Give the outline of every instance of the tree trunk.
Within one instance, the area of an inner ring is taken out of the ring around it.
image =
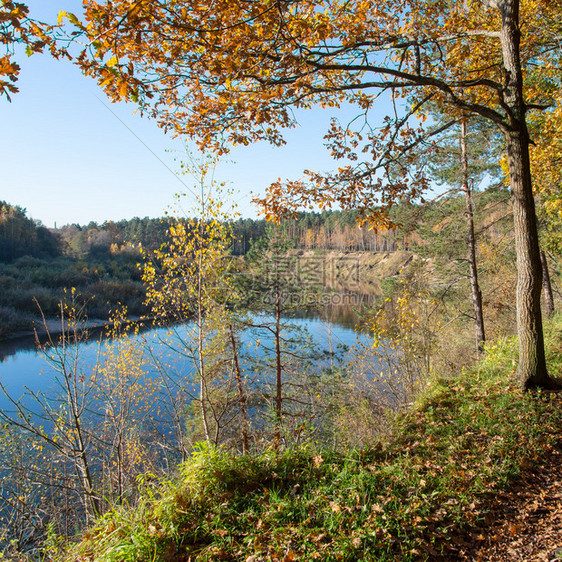
[[[543,290],[545,305],[545,313],[547,317],[553,316],[554,312],[554,302],[552,289],[548,267],[548,263],[546,257],[545,252],[541,250],[540,252],[540,256],[542,268],[543,282]]]
[[[198,255],[197,288],[197,343],[198,353],[199,383],[199,390],[200,408],[205,438],[207,443],[211,442],[207,408],[207,400],[208,396],[206,374],[206,363],[204,355],[204,321],[203,298],[203,290],[202,285],[204,281],[202,272],[203,262],[202,248],[200,246]],[[199,244],[201,245],[204,239],[203,220],[201,217],[199,227]]]
[[[237,386],[239,403],[241,416],[242,430],[242,441],[243,453],[247,453],[249,448],[248,422],[247,405],[247,399],[243,383],[242,374],[237,349],[237,344],[232,324],[229,324],[229,333],[233,354],[233,358],[235,370],[235,375]]]
[[[517,258],[517,329],[519,340],[519,363],[516,376],[519,385],[525,389],[538,386],[547,388],[553,385],[546,368],[540,300],[542,281],[542,269],[540,257],[534,204],[529,167],[524,164],[526,159],[528,164],[528,137],[518,131],[507,134],[508,156],[512,193],[515,239]]]
[[[480,354],[483,350],[483,344],[485,341],[485,334],[483,313],[482,306],[482,295],[479,286],[476,259],[476,248],[472,200],[468,177],[468,161],[466,141],[467,129],[466,119],[463,119],[461,126],[461,155],[462,183],[465,196],[467,228],[468,234],[468,259],[470,271],[470,277],[476,333],[476,341],[477,349]]]
[[[78,440],[79,448],[73,452],[73,456],[74,468],[80,483],[83,493],[86,510],[87,521],[91,522],[92,519],[101,516],[101,510],[100,501],[95,491],[93,480],[84,443],[81,434]]]
[[[276,359],[276,389],[275,412],[274,448],[278,450],[281,440],[282,402],[282,372],[281,349],[281,293],[279,287],[276,287],[275,318],[275,337]]]
[[[526,110],[523,95],[523,83],[520,58],[519,0],[504,0],[500,5],[502,19],[501,40],[505,79],[503,95],[507,113],[507,121],[504,126],[513,204],[514,228],[517,259],[517,329],[519,341],[519,361],[516,376],[519,386],[525,390],[534,387],[551,388],[556,386],[553,380],[549,377],[546,366],[540,300],[542,277],[534,199],[533,199],[529,152],[529,137],[525,116]]]

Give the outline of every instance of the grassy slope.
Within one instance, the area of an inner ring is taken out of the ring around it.
[[[411,560],[435,557],[441,541],[457,528],[483,517],[487,500],[519,474],[547,457],[552,443],[562,437],[562,397],[544,393],[521,395],[510,383],[517,359],[513,340],[505,340],[489,347],[486,357],[473,371],[463,372],[454,380],[436,380],[411,412],[397,418],[392,435],[370,449],[339,454],[304,448],[279,454],[269,452],[257,456],[233,457],[224,452],[204,448],[180,469],[181,473],[173,482],[147,486],[142,502],[133,509],[119,508],[103,517],[67,555],[67,560],[280,560]],[[547,324],[547,343],[551,373],[562,375],[562,316]]]

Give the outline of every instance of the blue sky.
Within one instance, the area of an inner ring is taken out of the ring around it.
[[[0,198],[26,208],[29,216],[51,227],[75,222],[84,224],[92,220],[100,222],[138,216],[160,217],[173,204],[174,194],[185,189],[183,182],[191,186],[190,177],[176,176],[186,148],[184,142],[166,135],[154,122],[137,114],[133,104],[110,104],[92,79],[82,76],[78,68],[67,61],[55,61],[48,55],[36,55],[30,58],[17,56],[22,69],[18,85],[20,92],[12,97],[12,104],[0,98],[2,187]],[[234,150],[219,167],[216,176],[218,181],[226,181],[233,190],[242,216],[257,216],[257,211],[250,201],[253,193],[261,194],[270,183],[279,179],[299,179],[304,169],[326,171],[335,166],[321,140],[335,112],[315,110],[299,114],[299,127],[286,133],[287,147],[275,148],[263,143]],[[28,0],[33,17],[53,22],[59,10],[80,12],[81,1],[76,0]],[[182,206],[189,215],[190,201]]]

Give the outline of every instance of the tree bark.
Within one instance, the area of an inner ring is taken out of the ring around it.
[[[530,169],[529,148],[529,136],[525,115],[526,110],[523,94],[523,83],[520,56],[519,0],[504,0],[499,5],[502,17],[501,41],[505,78],[503,94],[503,102],[507,115],[507,121],[504,126],[513,204],[514,228],[517,262],[517,329],[519,341],[519,362],[516,375],[517,382],[523,390],[535,387],[552,388],[557,386],[548,375],[545,356],[540,300],[542,276],[535,209]]]
[[[235,371],[235,376],[237,385],[242,427],[242,445],[244,454],[248,452],[249,448],[248,416],[247,411],[247,399],[244,387],[242,375],[237,349],[237,344],[232,324],[230,322],[229,327],[229,335],[232,348]]]
[[[282,296],[279,287],[276,287],[275,302],[275,338],[276,360],[276,389],[275,412],[274,447],[276,451],[280,447],[281,439],[282,407],[282,371],[281,348],[281,314],[282,310],[281,305],[281,300]]]
[[[545,252],[541,250],[540,252],[540,256],[542,268],[543,282],[543,292],[545,304],[545,313],[548,318],[553,315],[555,310],[554,305],[554,301],[548,266],[548,263],[546,257]]]
[[[485,334],[482,304],[482,295],[479,287],[476,257],[476,247],[474,225],[474,217],[472,200],[468,177],[468,161],[466,140],[467,130],[467,122],[464,118],[461,124],[461,154],[462,184],[465,197],[467,227],[468,239],[468,260],[470,271],[470,277],[476,334],[476,342],[478,353],[483,352],[483,344],[485,341]]]
[[[524,164],[526,159],[528,163],[528,139],[523,132],[516,131],[506,134],[510,175],[511,180],[515,239],[517,259],[517,329],[519,340],[519,362],[516,377],[519,385],[525,389],[538,386],[543,387],[551,387],[552,383],[547,371],[545,356],[540,301],[542,282],[542,269],[540,257],[534,204],[529,167]]]
[[[197,343],[198,353],[199,383],[199,390],[200,408],[205,438],[207,443],[211,443],[210,432],[210,428],[208,419],[207,402],[208,396],[206,374],[206,363],[204,353],[204,321],[203,298],[203,289],[202,285],[204,281],[202,269],[203,265],[203,259],[202,248],[199,247],[198,258],[197,285]],[[203,212],[199,224],[199,244],[201,245],[204,239]],[[202,193],[201,201],[204,201]]]

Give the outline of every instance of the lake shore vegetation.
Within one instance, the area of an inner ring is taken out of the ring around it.
[[[237,457],[222,448],[201,446],[170,480],[157,484],[147,483],[135,508],[117,506],[100,519],[60,560],[163,560],[167,558],[207,560],[396,560],[438,559],[447,541],[455,538],[460,531],[485,520],[495,494],[513,485],[522,474],[549,460],[549,453],[560,441],[561,413],[560,396],[551,392],[521,394],[507,375],[513,371],[517,355],[515,338],[504,338],[487,344],[483,358],[470,369],[462,369],[453,377],[436,374],[409,410],[390,417],[388,432],[365,447],[336,451],[310,441],[306,446]],[[561,319],[559,315],[547,323],[547,351],[551,372],[561,375]]]
[[[156,362],[157,378],[147,378],[144,369],[156,356],[127,325],[125,308],[114,316],[111,341],[94,370],[69,370],[63,381],[72,394],[59,404],[81,407],[80,417],[63,415],[63,410],[46,410],[46,417],[56,421],[54,435],[8,418],[4,434],[8,455],[18,447],[22,453],[6,465],[13,484],[4,514],[3,549],[12,555],[59,559],[67,548],[87,560],[107,545],[100,559],[145,560],[151,548],[159,558],[190,556],[205,559],[250,557],[312,559],[324,556],[351,559],[370,548],[383,560],[397,555],[414,560],[438,551],[447,534],[484,516],[486,499],[517,476],[519,470],[538,460],[538,451],[552,447],[558,402],[554,395],[519,395],[508,376],[514,366],[514,256],[510,251],[509,205],[501,188],[476,196],[484,308],[491,336],[481,360],[470,317],[470,289],[462,239],[455,227],[455,214],[463,212],[463,201],[450,197],[425,206],[398,209],[396,216],[411,227],[403,233],[414,248],[397,262],[377,262],[387,272],[378,287],[378,303],[360,311],[362,329],[372,343],[321,360],[302,332],[291,334],[280,323],[274,345],[261,344],[262,359],[239,366],[253,354],[241,345],[240,335],[251,323],[236,320],[236,332],[226,329],[235,318],[226,310],[217,319],[205,303],[207,373],[200,393],[193,385],[198,381]],[[289,240],[282,250],[255,249],[260,265],[252,267],[252,251],[239,273],[246,298],[267,298],[277,277],[259,273],[259,267],[274,268],[285,283],[315,272],[297,265],[300,258],[319,257],[315,249],[305,250]],[[170,259],[168,283],[184,282],[186,275],[173,275],[178,266],[200,268],[194,239],[160,249],[149,268]],[[560,317],[549,324],[550,364],[559,373]],[[233,516],[246,501],[262,534],[235,527]],[[82,528],[103,512],[82,542],[72,547],[73,528]],[[172,422],[172,439],[162,430],[151,403]],[[226,527],[182,517],[199,517],[206,508]],[[174,297],[188,319],[192,307],[179,290]],[[313,290],[318,299],[319,285],[287,286],[296,294]],[[202,396],[213,421],[206,430],[200,407]],[[219,253],[225,258],[232,250],[221,233]],[[287,223],[268,234],[286,240]],[[323,514],[309,520],[304,516],[316,503]],[[186,223],[172,222],[172,243]],[[150,276],[152,292],[163,288],[158,276]],[[446,463],[452,448],[464,458]],[[536,416],[553,421],[538,429]],[[259,489],[269,500],[253,497]],[[16,527],[28,529],[16,539]],[[401,251],[380,253],[388,259]],[[78,449],[72,439],[82,432]],[[38,395],[42,404],[50,404],[49,398]],[[214,505],[207,493],[222,500]],[[197,362],[197,336],[192,355]],[[78,434],[65,419],[78,424]],[[49,497],[49,508],[38,507]],[[530,439],[524,447],[507,450]],[[212,426],[214,439],[205,439]],[[501,464],[504,455],[514,463]]]

